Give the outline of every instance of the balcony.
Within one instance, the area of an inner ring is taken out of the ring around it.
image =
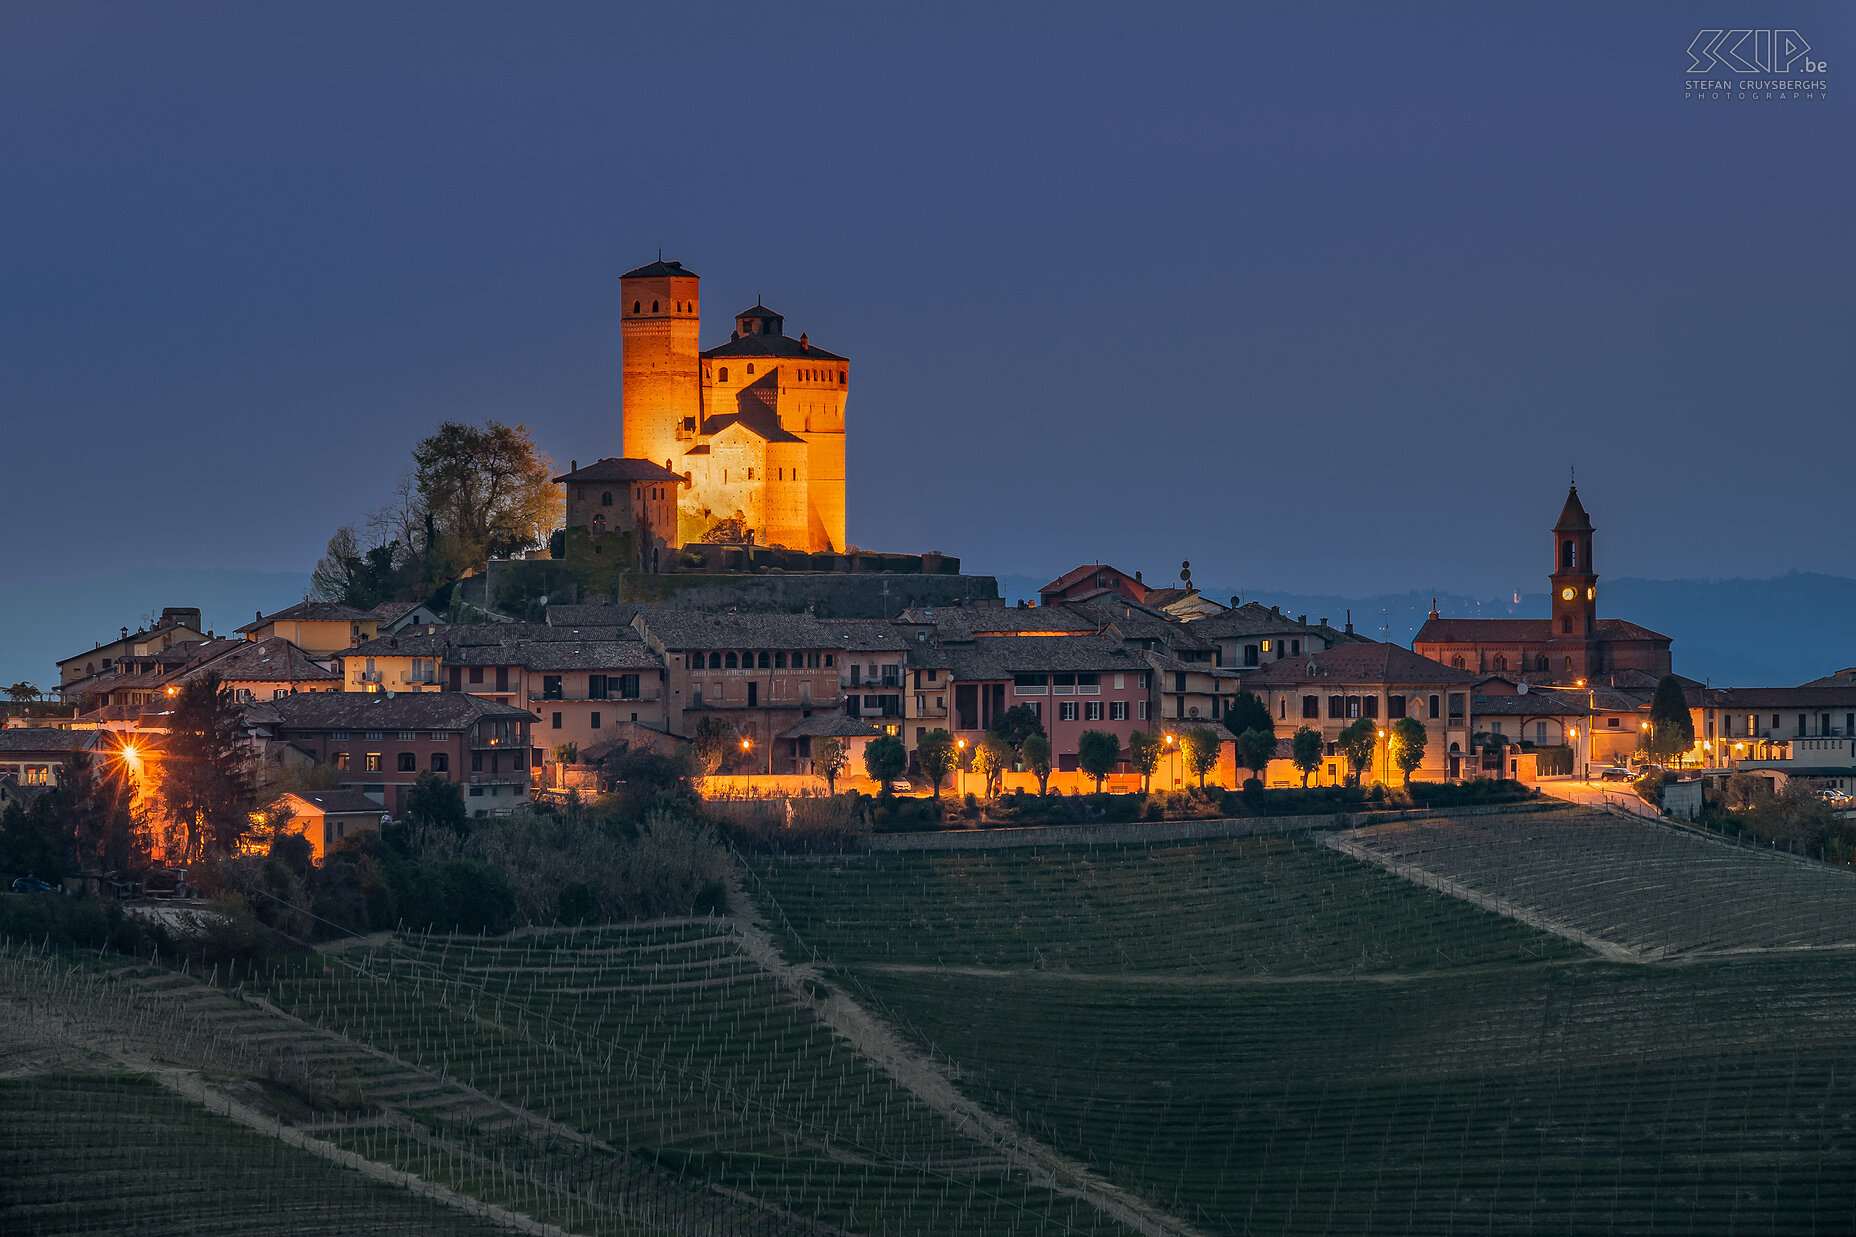
[[[377,671],[364,671],[359,674],[358,678],[361,683],[378,684],[382,682],[382,672]]]

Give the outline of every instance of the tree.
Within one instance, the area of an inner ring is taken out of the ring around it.
[[[1165,750],[1165,745],[1161,736],[1155,733],[1136,730],[1130,734],[1128,742],[1128,757],[1130,766],[1143,777],[1143,793],[1149,793],[1151,778]]]
[[[165,748],[157,764],[160,778],[159,797],[166,815],[184,830],[184,852],[189,861],[198,860],[210,852],[229,853],[250,826],[249,814],[252,782],[247,755],[239,740],[239,707],[215,671],[182,685],[169,716],[169,732]]]
[[[33,702],[40,698],[41,692],[31,682],[21,681],[6,688],[6,693],[15,703],[26,704]]]
[[[1404,786],[1408,788],[1411,774],[1421,766],[1425,756],[1429,734],[1423,724],[1415,718],[1405,717],[1392,724],[1391,732],[1394,743],[1393,758],[1402,775]]]
[[[849,762],[849,748],[841,738],[825,736],[814,738],[811,743],[811,764],[814,773],[825,778],[829,792],[835,795],[835,782]]]
[[[1020,750],[1025,739],[1032,735],[1044,733],[1037,711],[1027,705],[1016,705],[999,713],[989,733],[996,735],[1010,747],[1015,757]]]
[[[1204,788],[1206,775],[1217,765],[1221,745],[1221,741],[1217,731],[1210,726],[1189,727],[1178,736],[1184,761],[1188,772],[1198,777],[1200,789]]]
[[[938,799],[941,786],[946,777],[954,768],[956,750],[953,737],[945,728],[936,728],[925,733],[919,738],[917,748],[917,762],[924,776],[930,778],[934,795]]]
[[[1019,753],[1027,767],[1037,777],[1040,797],[1047,793],[1048,781],[1052,768],[1052,753],[1048,738],[1040,733],[1025,738]]]
[[[740,736],[733,725],[720,718],[705,716],[699,722],[692,738],[692,753],[704,777],[714,776],[740,752]]]
[[[1004,738],[996,733],[988,732],[972,751],[971,769],[982,776],[986,797],[996,797],[1005,772],[1015,763],[1016,754]]]
[[[1090,729],[1082,732],[1078,740],[1078,763],[1082,771],[1095,779],[1097,794],[1101,793],[1104,779],[1116,770],[1121,754],[1119,738],[1114,733],[1102,730]]]
[[[1252,779],[1260,781],[1276,751],[1277,741],[1273,733],[1252,729],[1241,732],[1236,738],[1237,753],[1244,766],[1251,771]]]
[[[869,777],[879,783],[884,792],[889,792],[891,782],[902,774],[906,768],[907,754],[901,739],[897,736],[885,734],[871,740],[866,746],[864,752],[864,763]]]
[[[1668,673],[1658,681],[1651,704],[1649,723],[1645,746],[1653,760],[1663,764],[1679,762],[1693,747],[1695,740],[1694,726],[1680,678]]]
[[[408,820],[419,825],[443,828],[462,834],[468,827],[468,816],[462,786],[429,770],[420,773],[406,794],[405,813]]]
[[[1350,783],[1357,786],[1363,772],[1371,763],[1377,742],[1377,726],[1371,719],[1359,718],[1341,731],[1338,737],[1338,745],[1350,768]]]
[[[1223,721],[1225,726],[1233,736],[1240,736],[1248,731],[1259,731],[1274,736],[1274,723],[1267,704],[1252,692],[1245,690],[1232,698],[1225,710]]]
[[[69,805],[66,814],[79,866],[112,871],[140,871],[148,867],[147,833],[134,811],[136,788],[132,774],[124,761],[112,757],[96,758],[89,753],[73,752],[67,759],[61,774],[59,792]]]
[[[560,496],[551,481],[552,463],[537,449],[525,425],[509,426],[493,419],[474,426],[448,420],[414,447],[414,484],[425,510],[429,512],[454,564],[475,565],[490,557],[542,544],[558,522]]]
[[[1292,761],[1303,777],[1303,788],[1307,787],[1309,777],[1319,768],[1325,745],[1321,733],[1305,725],[1297,729],[1292,739]]]

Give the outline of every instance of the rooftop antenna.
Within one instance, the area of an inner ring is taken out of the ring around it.
[[[1576,488],[1576,466],[1569,466],[1570,482],[1571,488]]]

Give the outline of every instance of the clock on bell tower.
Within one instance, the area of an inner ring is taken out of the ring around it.
[[[1560,674],[1588,675],[1601,669],[1596,664],[1596,573],[1593,566],[1592,549],[1594,530],[1574,485],[1553,530],[1554,568],[1550,575],[1552,622],[1551,642],[1555,646],[1553,671]]]

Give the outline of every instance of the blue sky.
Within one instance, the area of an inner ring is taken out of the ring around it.
[[[1198,576],[1256,590],[1537,592],[1570,464],[1600,530],[1600,572],[1655,577],[1856,572],[1844,498],[1856,430],[1856,256],[1849,5],[1035,6],[10,5],[1,12],[0,396],[11,467],[0,501],[16,571],[52,579],[145,566],[306,571],[335,527],[383,501],[416,438],[442,417],[524,420],[558,462],[618,453],[617,274],[664,251],[705,276],[705,343],[726,338],[728,312],[762,297],[821,345],[852,357],[850,537],[866,547],[957,552],[975,569],[1039,575],[1099,556],[1163,578],[1189,557]],[[1829,64],[1826,100],[1684,101],[1688,46],[1701,27],[1795,28]]]

